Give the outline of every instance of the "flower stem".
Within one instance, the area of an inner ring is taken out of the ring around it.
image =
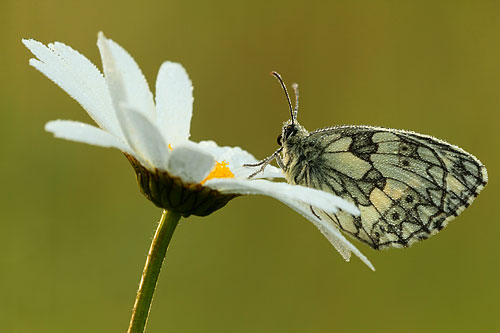
[[[168,246],[180,218],[180,214],[170,211],[163,210],[162,215],[149,250],[136,298],[128,330],[127,333],[143,333],[145,328],[149,313],[153,296],[162,264],[164,260]]]

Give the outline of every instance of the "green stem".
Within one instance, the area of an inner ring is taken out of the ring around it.
[[[149,313],[153,296],[162,264],[164,260],[168,246],[180,218],[180,214],[170,211],[163,210],[163,212],[152,242],[150,248],[140,282],[128,330],[127,333],[143,333],[145,328]]]

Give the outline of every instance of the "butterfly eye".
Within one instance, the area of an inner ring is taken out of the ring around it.
[[[286,127],[284,133],[284,138],[285,140],[289,138],[291,136],[295,135],[297,132],[297,128],[295,126],[291,125],[290,125]]]
[[[278,145],[280,145],[281,147],[282,143],[282,134],[281,134],[277,137],[277,141]]]

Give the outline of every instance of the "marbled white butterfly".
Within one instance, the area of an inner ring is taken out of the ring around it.
[[[437,233],[469,206],[487,182],[487,170],[477,158],[458,147],[432,137],[408,131],[366,126],[338,126],[320,129],[309,132],[297,122],[298,102],[298,86],[293,84],[296,100],[293,108],[286,87],[278,73],[271,72],[279,81],[286,95],[290,109],[291,119],[285,123],[277,140],[280,147],[271,156],[252,166],[260,168],[252,177],[261,171],[274,159],[283,171],[288,182],[330,192],[355,204],[361,212],[360,216],[353,216],[340,210],[336,213],[327,213],[311,206],[310,210],[319,219],[331,224],[375,249],[395,247],[406,247]]]

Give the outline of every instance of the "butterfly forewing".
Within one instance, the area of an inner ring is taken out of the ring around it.
[[[340,229],[377,249],[387,247],[404,247],[435,234],[470,204],[487,182],[486,168],[475,157],[459,148],[437,139],[412,132],[365,126],[339,126],[316,131],[302,137],[298,136],[283,144],[284,149],[282,154],[287,180],[292,183],[303,185],[331,192],[356,204],[361,211],[361,215],[356,217],[341,211],[330,215],[311,206],[311,211],[319,218],[334,224]]]

